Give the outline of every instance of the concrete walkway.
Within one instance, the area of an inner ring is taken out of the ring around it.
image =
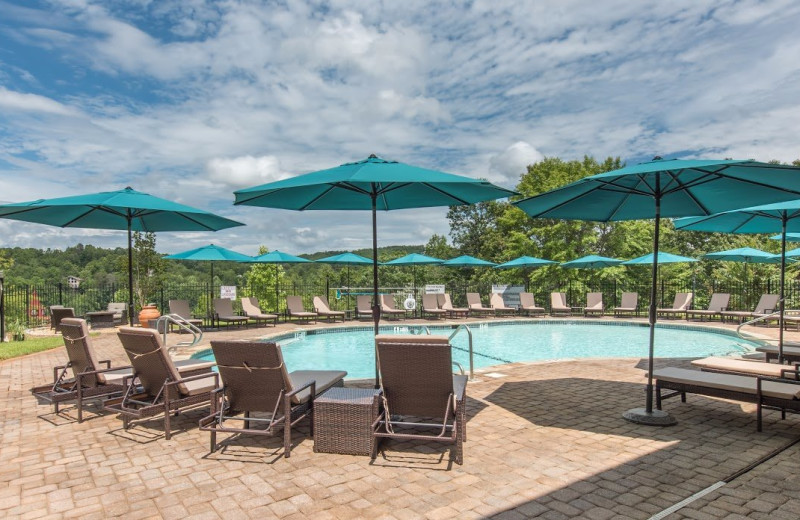
[[[646,519],[728,477],[800,437],[800,416],[766,412],[763,433],[756,433],[754,406],[698,396],[667,401],[665,407],[679,420],[677,427],[657,428],[634,425],[621,419],[622,411],[643,404],[644,361],[637,359],[591,360],[502,365],[483,372],[470,385],[464,466],[451,464],[449,447],[428,443],[386,442],[374,464],[366,457],[313,453],[307,426],[298,429],[291,459],[281,457],[279,439],[238,439],[210,456],[208,434],[196,428],[203,411],[189,412],[173,421],[179,431],[167,442],[159,420],[138,423],[126,432],[117,417],[100,411],[78,425],[69,406],[58,416],[30,395],[29,387],[52,380],[52,367],[65,361],[64,348],[0,363],[0,515],[10,518],[329,518],[531,518]],[[800,474],[797,470],[800,443],[666,518],[800,518]],[[104,332],[92,338],[101,358],[126,362],[115,334]],[[248,329],[206,333],[204,340],[258,336],[273,329]],[[683,361],[659,360],[658,365],[682,365]]]

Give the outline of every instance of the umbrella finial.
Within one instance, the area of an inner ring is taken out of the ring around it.
[[[662,157],[658,155],[654,156],[652,160],[654,161],[658,161],[662,160]]]
[[[379,157],[373,153],[369,155],[368,159],[376,159]]]

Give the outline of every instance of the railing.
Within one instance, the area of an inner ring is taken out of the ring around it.
[[[752,319],[742,323],[737,326],[736,332],[739,337],[743,339],[746,339],[741,332],[741,330],[744,326],[748,326],[762,321],[766,321],[772,318],[781,314],[780,310],[771,313],[758,316]]]
[[[156,330],[163,333],[163,344],[167,346],[167,335],[173,325],[178,327],[179,331],[184,331],[192,334],[192,341],[181,341],[172,346],[167,349],[170,354],[174,353],[178,347],[191,347],[197,344],[202,340],[203,334],[202,330],[195,325],[187,321],[177,314],[166,314],[159,317],[156,321]]]
[[[473,347],[473,338],[471,329],[465,324],[460,324],[455,330],[449,337],[449,340],[451,340],[462,330],[466,330],[468,335],[469,361],[469,378],[471,381],[474,377],[474,370]],[[463,368],[462,371],[463,374]]]

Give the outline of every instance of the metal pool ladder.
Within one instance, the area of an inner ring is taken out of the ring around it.
[[[163,344],[167,346],[167,334],[171,326],[175,325],[181,330],[188,332],[192,334],[192,340],[181,341],[170,347],[167,350],[169,354],[174,354],[178,347],[190,347],[195,345],[201,341],[203,336],[201,329],[185,320],[177,314],[165,314],[158,318],[156,322],[156,330],[163,334]]]
[[[469,378],[471,381],[474,377],[474,371],[473,348],[473,337],[471,329],[465,324],[460,324],[455,330],[449,337],[448,339],[451,340],[462,330],[466,330],[468,337],[469,359]]]

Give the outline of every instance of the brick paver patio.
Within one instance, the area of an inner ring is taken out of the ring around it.
[[[140,423],[125,432],[119,419],[109,413],[85,414],[90,418],[79,425],[68,405],[58,417],[31,396],[29,388],[52,379],[52,367],[65,361],[63,347],[55,350],[0,363],[0,515],[10,518],[293,518],[530,518],[645,519],[735,473],[800,437],[800,417],[790,415],[784,422],[778,412],[766,411],[764,432],[756,433],[754,406],[692,395],[685,405],[675,398],[664,405],[680,421],[676,427],[658,428],[634,425],[621,419],[623,410],[643,404],[644,362],[638,359],[589,360],[503,365],[479,375],[468,387],[469,403],[464,465],[449,463],[449,447],[425,443],[387,442],[374,463],[365,457],[313,453],[306,425],[294,437],[296,445],[289,460],[280,456],[280,439],[240,439],[209,455],[209,434],[196,428],[203,411],[190,412],[173,421],[179,431],[167,442],[158,420]],[[666,518],[800,518],[800,475],[797,464],[800,448],[798,444]],[[115,334],[105,332],[92,339],[102,358],[126,361]],[[274,329],[251,329],[206,333],[204,343],[216,338],[253,337]],[[659,365],[686,363],[659,359]]]

